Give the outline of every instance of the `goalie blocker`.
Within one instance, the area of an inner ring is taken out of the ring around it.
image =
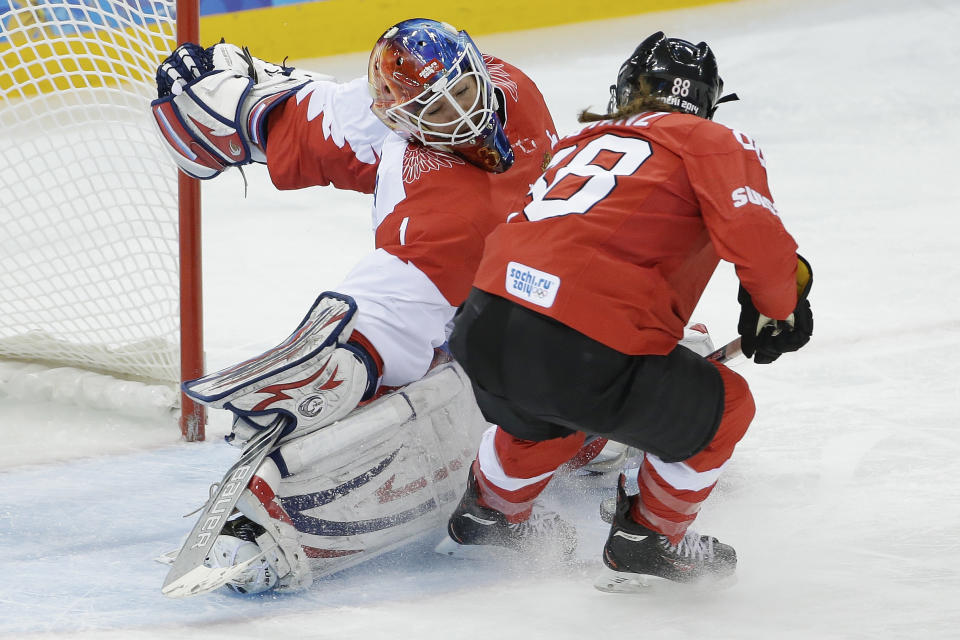
[[[371,396],[379,380],[379,365],[376,357],[368,350],[350,340],[353,329],[356,304],[350,296],[324,291],[317,299],[302,321],[287,339],[265,353],[217,372],[183,384],[183,392],[203,406],[230,410],[235,416],[235,435],[246,441],[249,435],[271,423],[278,413],[291,418],[280,439],[288,438],[294,431],[301,435],[332,423],[349,414],[365,396]]]

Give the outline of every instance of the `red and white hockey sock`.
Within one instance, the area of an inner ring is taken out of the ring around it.
[[[668,463],[651,454],[646,454],[642,465],[633,478],[627,477],[627,494],[635,487],[639,489],[639,496],[633,499],[631,507],[631,519],[669,537],[673,544],[679,543],[687,529],[696,517],[703,503],[712,491],[723,469],[733,453],[735,447],[745,433],[755,413],[755,405],[745,380],[722,364],[714,363],[723,378],[725,391],[725,408],[717,433],[705,449],[685,461]]]
[[[482,436],[477,458],[473,466],[474,474],[477,480],[480,505],[497,510],[504,514],[509,522],[521,522],[529,518],[534,500],[546,487],[556,470],[579,452],[585,439],[585,434],[575,433],[570,436],[543,441],[530,441],[514,437],[497,427],[491,427]]]
[[[630,516],[635,521],[670,538],[673,544],[678,543],[699,512],[703,502],[712,491],[724,466],[700,474],[682,462],[666,463],[651,454],[647,454],[640,468],[633,471],[638,475],[627,478],[627,493],[632,493],[630,483],[639,488],[639,495],[632,500]]]

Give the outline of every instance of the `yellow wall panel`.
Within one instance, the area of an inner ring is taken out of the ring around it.
[[[528,29],[561,24],[611,18],[648,12],[686,8],[729,1],[725,0],[608,0],[598,2],[554,0],[455,0],[433,7],[401,0],[325,0],[202,17],[200,25],[201,39],[206,46],[223,38],[228,42],[249,47],[254,54],[263,59],[279,61],[286,57],[296,59],[370,50],[377,39],[387,27],[404,19],[422,17],[445,21],[474,35]]]
[[[318,0],[200,17],[200,43],[209,46],[222,38],[231,43],[249,47],[258,58],[279,62],[286,57],[293,59],[368,51],[385,28],[404,19],[421,16],[444,21],[476,35],[611,18],[647,12],[687,8],[732,0],[607,0],[598,3],[558,0],[452,0],[431,11],[405,0]],[[5,20],[6,31],[0,39],[0,101],[70,88],[109,86],[130,78],[150,80],[164,53],[173,48],[172,25],[148,22],[139,28],[119,32],[100,28],[68,36],[40,23],[24,26],[10,20],[24,21],[22,13]]]

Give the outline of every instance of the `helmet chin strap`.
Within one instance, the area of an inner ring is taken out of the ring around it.
[[[736,93],[730,93],[718,99],[708,115],[709,119],[712,120],[718,106],[723,103],[728,102],[737,101],[740,99]]]

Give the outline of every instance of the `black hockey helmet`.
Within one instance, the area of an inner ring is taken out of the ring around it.
[[[661,30],[646,38],[620,68],[616,85],[611,86],[611,99],[607,112],[612,113],[628,104],[637,95],[637,91],[643,84],[656,99],[681,111],[705,118],[712,118],[718,102],[737,98],[733,96],[719,100],[723,85],[713,52],[704,41],[696,45],[683,39],[666,37]]]

